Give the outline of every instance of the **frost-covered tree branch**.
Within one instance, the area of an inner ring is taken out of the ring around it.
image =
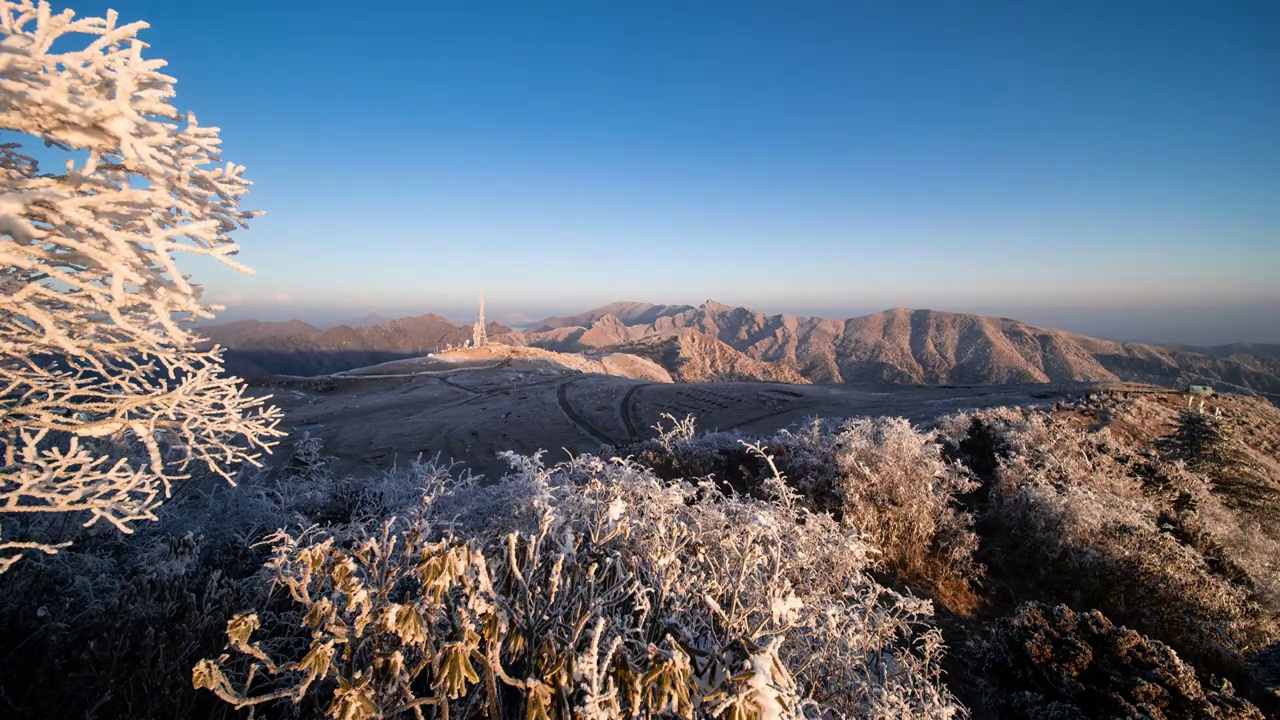
[[[160,72],[166,63],[141,56],[146,45],[135,37],[146,23],[118,24],[114,10],[104,18],[75,18],[71,10],[55,14],[45,2],[2,0],[0,8],[0,324],[0,513],[87,512],[89,524],[103,519],[127,533],[131,522],[150,519],[175,482],[200,468],[230,480],[240,462],[254,463],[273,444],[279,412],[246,395],[239,379],[223,376],[219,350],[200,350],[183,323],[212,316],[213,307],[200,304],[201,291],[177,266],[178,253],[200,254],[247,273],[232,257],[239,248],[228,235],[258,213],[238,207],[249,186],[242,167],[221,161],[217,128],[203,126],[171,105],[174,79]],[[46,168],[24,150],[24,142],[63,156],[62,166]],[[1,572],[29,543],[2,544]]]

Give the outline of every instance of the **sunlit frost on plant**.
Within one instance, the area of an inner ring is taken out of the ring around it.
[[[385,717],[430,706],[454,716],[553,718],[573,716],[608,718],[660,714],[730,718],[861,717],[954,717],[964,714],[941,683],[941,640],[929,626],[931,604],[890,591],[867,576],[869,546],[830,518],[782,502],[725,495],[708,482],[666,484],[632,462],[585,457],[547,468],[536,459],[511,457],[514,472],[490,488],[463,484],[432,498],[409,518],[277,537],[273,573],[300,608],[302,629],[279,622],[248,634],[228,634],[233,655],[200,663],[193,679],[238,707],[326,694],[330,717]]]
[[[230,480],[240,463],[254,463],[271,442],[279,414],[244,394],[241,381],[223,375],[218,351],[196,349],[197,340],[181,323],[211,317],[213,308],[200,303],[201,291],[176,263],[180,253],[204,255],[236,270],[249,271],[233,259],[238,247],[229,236],[258,213],[238,207],[249,186],[242,167],[221,161],[218,128],[200,126],[194,115],[180,113],[171,103],[174,79],[161,73],[164,61],[146,58],[137,35],[146,23],[118,24],[116,16],[76,18],[70,10],[55,15],[46,2],[3,0],[0,17],[0,129],[34,147],[42,145],[64,155],[65,165],[44,167],[17,142],[0,144],[0,389],[0,496],[7,514],[85,512],[91,523],[103,520],[128,533],[134,521],[154,519],[154,510],[170,493],[172,484],[199,468]],[[56,552],[54,545],[0,542],[0,572],[8,568],[25,548]]]

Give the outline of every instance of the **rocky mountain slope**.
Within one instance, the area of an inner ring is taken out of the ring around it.
[[[811,382],[802,376],[788,363],[772,363],[754,359],[722,342],[705,334],[690,329],[680,329],[650,334],[624,344],[613,346],[612,350],[649,358],[668,370],[676,381],[695,383],[710,382],[755,381],[807,384]]]
[[[565,352],[579,352],[608,347],[628,342],[644,335],[644,325],[629,326],[616,315],[606,314],[594,318],[580,326],[563,326],[540,331],[512,331],[491,338],[496,342],[518,346],[525,345]]]
[[[1257,392],[1273,398],[1280,397],[1280,358],[1239,353],[1208,353],[1134,343],[1118,343],[1051,329],[1038,328],[1014,320],[969,314],[899,308],[847,320],[762,313],[709,301],[696,308],[663,314],[648,324],[627,324],[605,312],[609,306],[582,314],[596,319],[588,326],[556,328],[554,337],[535,331],[515,340],[562,350],[612,347],[611,340],[628,347],[646,338],[667,338],[673,330],[691,331],[715,340],[751,360],[791,368],[810,382],[870,382],[948,384],[990,384],[1089,381],[1125,381],[1172,385],[1208,382],[1226,389]],[[714,368],[745,367],[742,359],[720,351],[701,354],[714,367],[705,374],[714,377],[722,371]],[[684,336],[683,346],[692,350],[697,345]],[[681,372],[671,365],[664,365],[679,379]],[[752,379],[770,379],[760,374]]]

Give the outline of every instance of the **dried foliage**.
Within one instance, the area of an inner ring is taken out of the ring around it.
[[[416,504],[424,484],[448,469],[429,462],[414,462],[371,478],[334,478],[313,439],[303,439],[283,463],[289,470],[240,476],[235,488],[214,477],[199,478],[157,512],[158,521],[141,525],[130,537],[99,528],[64,528],[75,545],[54,556],[36,556],[5,577],[0,612],[6,619],[0,630],[0,716],[19,718],[187,718],[236,717],[242,715],[207,692],[195,692],[190,683],[191,666],[223,647],[227,620],[246,608],[277,605],[263,569],[271,551],[261,543],[281,527],[305,527],[318,522],[347,522],[354,517],[378,517]]]
[[[221,646],[226,619],[236,611],[266,599],[263,585],[249,578],[258,572],[266,553],[249,546],[266,531],[301,519],[285,507],[299,498],[269,483],[247,479],[236,489],[209,482],[209,492],[189,492],[160,508],[157,521],[140,526],[132,536],[87,527],[71,535],[76,544],[52,557],[32,557],[5,577],[0,609],[7,622],[0,628],[0,690],[5,716],[17,718],[200,718],[217,717],[219,709],[174,681],[188,674],[192,663]]]
[[[864,534],[878,551],[878,565],[902,582],[924,590],[955,612],[971,613],[978,600],[971,586],[982,572],[972,559],[978,543],[972,528],[972,516],[960,508],[959,498],[977,487],[966,469],[945,459],[936,434],[916,430],[902,418],[855,419],[835,426],[818,421],[759,440],[776,455],[778,466],[810,510],[833,513],[846,526]],[[669,416],[657,439],[624,449],[669,478],[711,476],[727,487],[751,493],[773,476],[769,468],[744,448],[739,438],[726,434],[696,435],[691,417],[681,421]]]
[[[1194,671],[1168,646],[1129,629],[1115,626],[1099,611],[1076,613],[1064,605],[1052,607],[1030,602],[1020,607],[1014,616],[1000,620],[985,652],[983,672],[993,708],[1006,717],[1030,720],[1064,720],[1072,718],[1148,718],[1152,720],[1199,720],[1204,719],[1263,720],[1259,709],[1238,697],[1227,681],[1205,688]]]
[[[548,469],[533,458],[511,458],[515,471],[492,489],[429,483],[425,503],[412,517],[274,537],[273,573],[297,607],[292,613],[239,615],[228,624],[229,653],[196,666],[194,682],[239,707],[323,695],[328,718],[398,717],[432,709],[441,716],[539,718],[653,716],[749,718],[810,717],[953,717],[964,715],[940,683],[940,635],[927,627],[930,605],[881,587],[865,573],[870,547],[825,516],[807,512],[777,476],[771,501],[726,495],[711,484],[664,483],[639,465],[586,457]]]
[[[1102,611],[1110,618],[1166,644],[1199,671],[1229,678],[1248,696],[1264,703],[1275,701],[1258,664],[1280,638],[1280,605],[1277,601],[1280,546],[1246,516],[1233,510],[1208,477],[1192,470],[1179,452],[1158,453],[1157,448],[1178,447],[1177,428],[1151,423],[1146,436],[1117,437],[1106,427],[1078,425],[1075,414],[1052,415],[1036,411],[999,411],[953,417],[941,427],[951,448],[995,448],[996,464],[988,479],[988,502],[979,512],[980,558],[989,568],[988,582],[1000,585],[999,594]],[[1117,415],[1132,418],[1149,410],[1142,399],[1117,408]],[[1160,439],[1165,431],[1176,434],[1173,441]],[[1223,448],[1234,441],[1224,436]]]
[[[194,468],[230,479],[239,463],[253,463],[270,446],[279,414],[244,394],[242,382],[223,375],[219,353],[195,350],[195,339],[180,323],[213,316],[175,260],[180,253],[204,255],[235,269],[248,271],[232,259],[238,248],[228,235],[256,214],[238,207],[249,186],[239,166],[221,161],[217,128],[203,127],[171,105],[174,79],[161,73],[164,61],[143,58],[137,33],[146,23],[118,24],[114,11],[105,18],[75,18],[71,10],[56,15],[44,1],[4,0],[0,11],[0,129],[65,156],[64,166],[45,168],[16,141],[0,144],[0,510],[12,514],[84,512],[90,524],[102,520],[127,533],[135,520],[150,520],[174,481],[187,478]],[[0,572],[28,549],[56,552],[59,546],[25,541],[0,543]]]

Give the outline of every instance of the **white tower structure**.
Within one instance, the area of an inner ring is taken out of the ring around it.
[[[487,345],[487,333],[485,325],[484,310],[484,299],[483,290],[481,290],[480,297],[478,320],[474,326],[472,344],[473,347],[482,347]]]

